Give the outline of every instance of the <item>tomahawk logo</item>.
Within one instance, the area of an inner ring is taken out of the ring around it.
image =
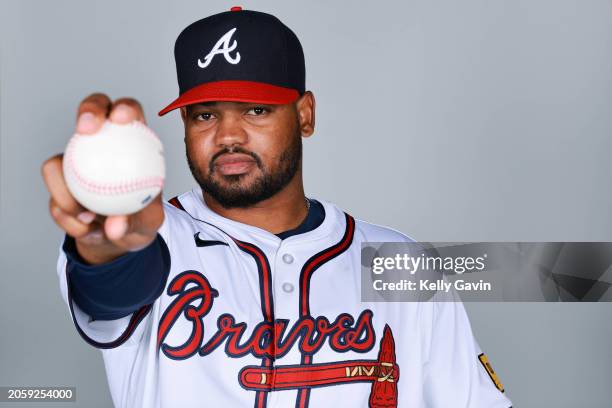
[[[240,54],[237,50],[234,58],[229,54],[237,48],[237,42],[238,41],[234,40],[230,47],[230,42],[233,35],[237,28],[233,28],[221,37],[216,43],[210,52],[205,56],[204,61],[198,58],[198,66],[201,68],[205,68],[211,63],[213,59],[217,54],[221,54],[225,57],[226,61],[232,64],[237,64],[241,58]]]

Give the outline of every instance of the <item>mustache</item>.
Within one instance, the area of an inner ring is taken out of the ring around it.
[[[262,167],[262,161],[260,157],[255,153],[247,150],[239,146],[230,146],[225,148],[214,154],[209,164],[209,170],[211,173],[214,172],[214,166],[215,162],[220,156],[224,154],[239,153],[248,155],[252,157],[260,170]]]

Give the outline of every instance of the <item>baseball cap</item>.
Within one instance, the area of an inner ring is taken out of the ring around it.
[[[181,32],[176,40],[174,50],[179,90],[179,97],[158,113],[161,116],[175,109],[191,104],[210,101],[227,101],[252,102],[270,104],[286,104],[294,101],[305,92],[305,63],[302,47],[296,35],[275,16],[261,12],[243,9],[237,6],[227,11],[213,15],[192,23]]]

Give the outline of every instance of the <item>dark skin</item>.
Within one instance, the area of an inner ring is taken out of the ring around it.
[[[213,159],[214,177],[219,185],[247,190],[262,176],[263,170],[272,171],[276,168],[279,156],[296,132],[304,138],[313,135],[315,122],[315,99],[309,90],[293,103],[285,105],[267,105],[237,102],[219,102],[193,105],[180,109],[185,126],[185,142],[194,163],[202,174],[210,176],[209,170]],[[131,215],[106,217],[87,210],[78,203],[67,189],[62,172],[62,154],[46,159],[41,169],[46,186],[50,193],[49,208],[52,218],[60,228],[75,239],[79,255],[88,263],[94,265],[109,262],[128,252],[146,247],[154,240],[164,218],[161,193],[143,210]],[[297,227],[307,215],[300,164],[295,174],[282,189],[270,197],[247,207],[225,207],[209,194],[204,194],[205,203],[214,211],[224,217],[261,228],[275,234]],[[106,95],[97,93],[85,98],[78,107],[76,132],[82,134],[95,134],[106,119],[119,123],[128,123],[134,120],[145,122],[142,106],[133,98],[122,98],[113,102]],[[238,149],[255,155],[261,161],[256,164],[248,154],[230,152],[218,155],[224,149]]]
[[[264,168],[274,168],[282,153],[288,148],[293,134],[297,131],[303,137],[310,137],[314,130],[314,97],[308,92],[294,103],[285,105],[265,105],[252,103],[218,102],[192,105],[181,109],[181,114],[185,127],[185,141],[187,149],[195,153],[197,167],[204,172],[203,177],[212,177],[224,188],[230,188],[231,184],[224,175],[240,175],[239,187],[248,190],[263,173],[250,155],[238,153],[227,153],[219,156],[218,153],[230,146],[236,146],[242,151],[252,152],[259,158]],[[226,218],[258,227],[273,233],[279,233],[297,227],[306,216],[307,210],[304,197],[301,163],[298,170],[286,186],[280,191],[271,197],[246,208],[226,208],[210,194],[204,193],[205,202],[212,210]],[[212,160],[215,168],[212,176],[209,168]],[[228,163],[224,166],[217,164],[227,158]]]

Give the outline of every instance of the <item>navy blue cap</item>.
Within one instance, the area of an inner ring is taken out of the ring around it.
[[[302,47],[296,35],[276,17],[267,13],[246,10],[233,6],[231,10],[207,17],[191,24],[180,33],[176,41],[174,50],[180,96],[158,114],[161,116],[170,111],[186,105],[209,101],[229,101],[252,102],[271,104],[286,104],[294,101],[305,92],[305,61]]]

